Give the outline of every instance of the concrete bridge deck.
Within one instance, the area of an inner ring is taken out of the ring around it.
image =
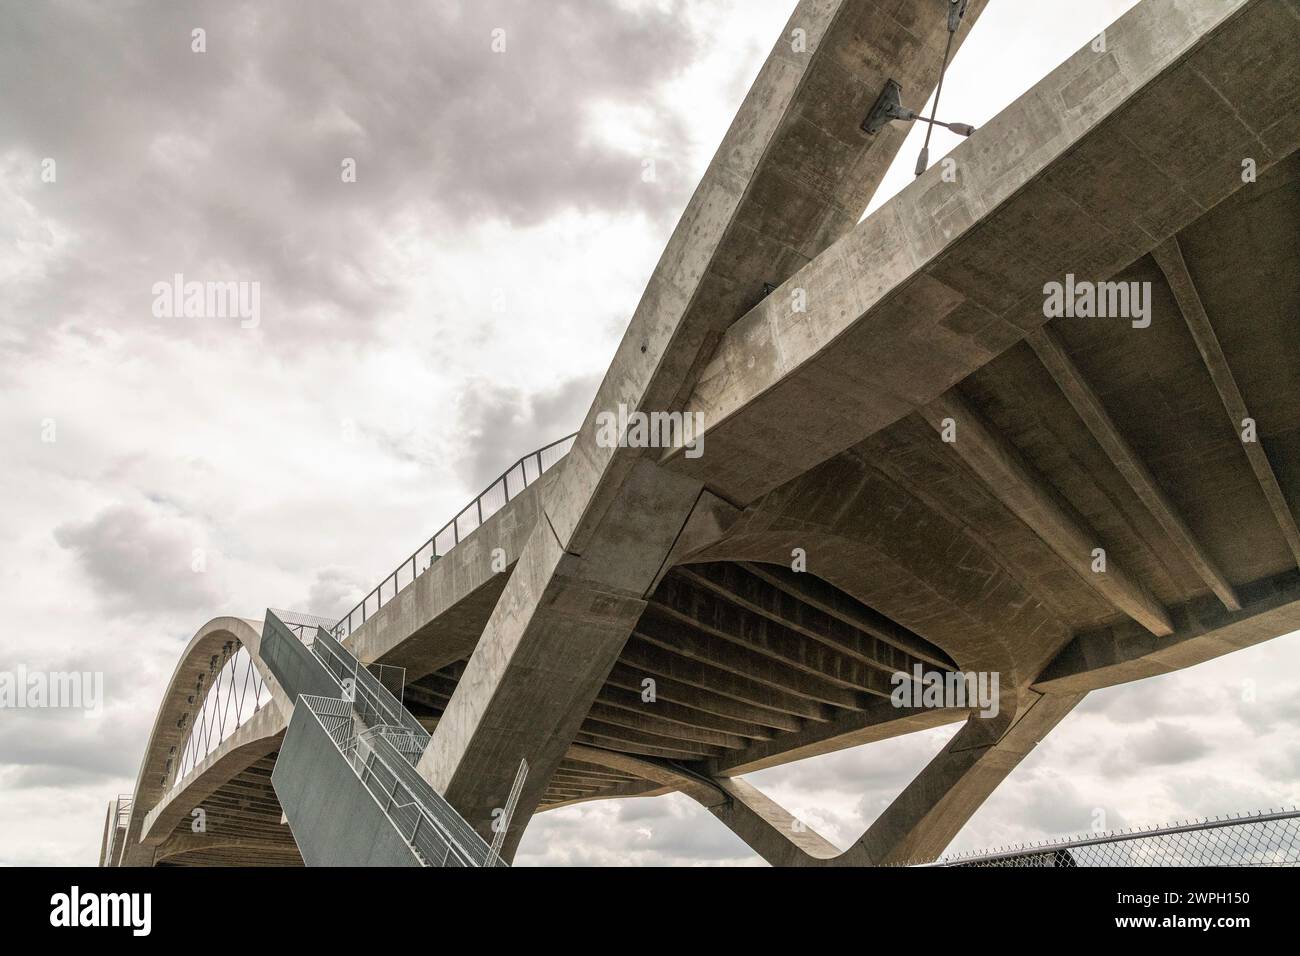
[[[869,138],[858,128],[886,78],[900,79],[911,100],[932,87],[946,29],[931,0],[803,0],[786,28],[807,31],[807,54],[778,42],[676,230],[569,456],[349,635],[358,658],[407,668],[406,704],[434,734],[419,771],[483,834],[504,802],[521,756],[532,766],[505,848],[509,857],[533,812],[587,800],[686,791],[773,864],[890,863],[938,855],[987,796],[1089,691],[1187,666],[1300,629],[1300,339],[1300,0],[1145,0],[1107,30],[1106,50],[1082,49],[952,153],[955,182],[937,164],[867,219],[857,219],[901,144],[901,126]],[[844,855],[741,779],[739,774],[959,720],[963,728]],[[602,446],[595,421],[616,406],[703,413],[704,453]],[[893,706],[893,674],[915,670],[998,674],[997,714],[982,717],[969,706]],[[1134,283],[1150,308],[1143,316],[1050,319],[1044,314],[1045,285],[1065,281]],[[293,705],[282,700],[238,760],[209,769],[217,795],[263,764]],[[155,732],[135,802],[143,815],[161,803],[151,778],[168,735]],[[958,38],[964,38],[985,6],[974,0]]]

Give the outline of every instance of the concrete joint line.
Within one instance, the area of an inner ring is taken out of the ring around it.
[[[564,545],[555,529],[547,511],[545,505],[542,506],[541,512],[547,526],[563,553],[571,556],[580,558],[582,554],[575,552],[569,551]]]
[[[641,595],[643,600],[648,600],[665,571],[665,567],[689,521],[698,506],[703,495],[707,489],[702,486],[698,492],[691,508],[687,511],[664,556],[653,577],[649,586]]]
[[[704,774],[700,773],[674,761],[664,761],[669,768],[683,776],[696,780],[721,794],[729,808],[734,806],[733,796],[713,778]]]

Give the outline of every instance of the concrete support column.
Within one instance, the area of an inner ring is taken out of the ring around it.
[[[839,849],[796,818],[791,813],[741,778],[721,778],[718,783],[730,798],[728,802],[709,807],[709,811],[773,866],[811,865],[832,860],[840,855]]]
[[[521,757],[530,767],[506,843],[506,855],[511,855],[550,778],[569,747],[645,605],[646,596],[700,496],[699,484],[661,471],[646,458],[638,462],[581,556],[565,552],[545,516],[534,530],[417,768],[486,839],[491,839],[493,812],[504,809]]]
[[[844,866],[894,865],[931,860],[941,854],[969,818],[1028,753],[1083,699],[1084,694],[1042,696],[1030,693],[1016,714],[1001,722],[973,716],[892,803],[857,842],[843,853],[751,785],[737,778],[718,780],[731,802],[707,808],[769,863],[775,866],[839,865]],[[998,736],[997,726],[1008,728]]]
[[[988,743],[986,721],[973,715],[935,758],[926,766],[838,862],[850,865],[891,865],[927,861],[939,856],[978,808],[1035,746],[1081,701],[1083,696],[1028,696],[1010,729],[994,743]]]

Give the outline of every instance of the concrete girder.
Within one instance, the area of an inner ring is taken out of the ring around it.
[[[190,725],[178,726],[181,715],[192,711],[197,704],[188,703],[197,675],[208,673],[212,656],[219,653],[227,642],[235,641],[247,648],[251,659],[258,662],[262,623],[223,615],[213,619],[202,626],[187,644],[168,684],[143,756],[137,780],[131,814],[118,863],[125,866],[146,865],[152,860],[153,848],[140,843],[146,817],[165,796],[164,767],[173,753],[179,753],[188,737]],[[272,675],[262,670],[261,675],[273,697],[266,709],[274,709],[285,723],[292,711],[292,704]]]
[[[772,731],[794,731],[802,727],[802,718],[783,711],[722,694],[688,681],[677,680],[655,668],[655,650],[648,647],[647,654],[639,659],[639,664],[646,670],[639,670],[630,663],[626,652],[634,646],[630,643],[607,679],[607,686],[613,686],[640,693],[644,692],[647,678],[654,680],[655,698],[687,707],[705,714],[741,721]],[[663,670],[672,670],[670,665]]]
[[[873,137],[863,133],[860,126],[889,79],[899,81],[909,102],[925,103],[935,86],[948,33],[946,18],[933,0],[800,0],[731,123],[662,254],[565,464],[564,493],[548,496],[547,514],[564,549],[585,553],[601,514],[606,513],[637,458],[656,457],[646,450],[603,446],[597,439],[597,416],[620,407],[648,412],[680,410],[723,332],[761,297],[765,284],[778,285],[853,228],[907,137],[904,124],[892,124]],[[971,0],[952,46],[956,55],[985,8],[987,0]]]
[[[1031,684],[1034,690],[1050,694],[1079,693],[1159,675],[1190,666],[1300,630],[1300,572],[1289,572],[1239,587],[1244,607],[1232,612],[1212,598],[1200,597],[1171,610],[1176,627],[1171,637],[1156,638],[1134,625],[1124,625],[1077,635]]]
[[[1008,440],[998,434],[962,396],[956,388],[936,398],[921,410],[921,414],[937,433],[943,434],[951,422],[955,429],[955,440],[945,443],[989,487],[1002,503],[1030,528],[1090,587],[1157,636],[1165,636],[1173,631],[1167,612],[1142,585],[1108,555],[1102,572],[1093,567],[1095,548],[1102,544],[1099,537],[1031,467]]]
[[[1240,609],[1239,597],[1217,564],[1196,539],[1184,520],[1141,458],[1121,433],[1099,397],[1070,357],[1059,337],[1049,326],[1029,334],[1027,341],[1117,469],[1160,524],[1179,553],[1230,610]]]
[[[780,627],[814,641],[833,651],[873,667],[888,675],[901,671],[910,672],[913,665],[921,660],[872,635],[848,625],[840,619],[795,599],[786,590],[776,587],[763,587],[764,580],[747,572],[739,564],[696,564],[679,567],[675,572],[699,588],[703,588]]]
[[[1106,53],[1083,48],[952,152],[958,182],[946,183],[938,166],[920,177],[786,282],[807,292],[807,312],[794,314],[780,289],[728,328],[687,403],[685,411],[704,415],[706,454],[691,460],[674,448],[660,459],[673,470],[701,479],[712,492],[742,507],[934,400],[1045,322],[1043,287],[1073,272],[1105,280],[1243,186],[1239,157],[1256,157],[1262,171],[1294,151],[1300,139],[1292,103],[1300,98],[1300,79],[1289,56],[1259,62],[1249,81],[1221,70],[1226,57],[1296,33],[1296,18],[1285,4],[1240,0],[1145,0],[1108,29]],[[1198,146],[1196,164],[1187,162],[1189,136]]]
[[[909,655],[942,669],[948,669],[954,666],[953,662],[937,647],[866,605],[855,604],[842,592],[834,588],[824,586],[815,576],[795,573],[775,564],[757,564],[741,562],[740,566],[751,574],[801,602],[855,629],[863,632]]]
[[[601,415],[622,407],[650,412],[680,408],[723,330],[749,307],[756,287],[785,277],[850,229],[904,140],[901,128],[868,138],[856,127],[887,78],[907,77],[922,102],[939,75],[934,52],[950,40],[946,22],[926,0],[800,0],[789,22],[800,43],[780,39],[767,59],[666,247],[574,445],[544,496],[545,520],[534,529],[420,765],[421,773],[483,833],[509,789],[514,765],[525,755],[546,781],[626,640],[636,617],[704,490],[700,481],[674,479],[643,449],[604,446],[597,423]],[[509,854],[540,795],[539,784],[526,782],[507,850]],[[545,674],[546,689],[536,679],[562,647],[579,646],[579,667]],[[973,0],[957,40],[959,45],[983,9],[984,0]],[[579,613],[554,613],[567,605]]]
[[[891,678],[894,673],[910,673],[914,661],[897,652],[888,656],[895,659],[893,666],[883,664],[878,657],[868,660],[834,645],[827,639],[819,640],[720,595],[712,589],[695,587],[684,574],[674,574],[664,580],[651,598],[650,611],[744,649],[756,652],[793,669],[847,689],[863,691],[887,699],[893,690]]]
[[[142,825],[139,839],[143,845],[156,845],[204,799],[260,759],[278,750],[286,725],[283,715],[275,708],[263,707],[193,768],[186,778],[162,796],[156,805],[149,810]]]
[[[855,689],[864,685],[833,677],[806,663],[807,646],[802,642],[788,642],[796,646],[779,656],[745,646],[733,639],[717,640],[684,623],[683,618],[672,618],[651,604],[652,611],[637,621],[634,632],[639,638],[672,653],[734,673],[810,700],[841,708],[862,709],[867,699],[867,691]],[[879,696],[887,697],[887,681],[876,672],[858,663],[851,676],[860,679],[864,684],[869,680],[877,681],[876,689]],[[823,663],[830,655],[810,654],[807,658],[831,671],[833,664]],[[851,663],[840,659],[844,666],[837,672],[842,674]]]
[[[652,714],[657,720],[688,728],[755,740],[769,740],[775,736],[774,732],[762,725],[719,716],[697,708],[673,702],[659,693],[657,688],[653,701],[647,701],[640,692],[617,686],[612,679],[608,679],[596,701],[608,708],[616,708],[636,714]]]
[[[352,632],[344,643],[359,661],[405,667],[408,681],[415,681],[455,661],[468,660],[525,544],[540,518],[542,495],[556,478],[559,470],[552,468],[514,497],[450,551],[433,564]],[[504,557],[505,570],[498,572],[492,556],[499,551]]]
[[[1208,371],[1220,396],[1234,432],[1240,437],[1250,413],[1240,389],[1232,372],[1183,256],[1176,235],[1155,248],[1153,256],[1165,275]],[[1296,561],[1300,565],[1300,530],[1264,448],[1258,439],[1250,441],[1242,440],[1241,444],[1265,498]]]
[[[832,705],[804,694],[791,684],[800,685],[799,678],[791,677],[764,661],[748,659],[751,672],[742,672],[732,667],[739,657],[738,652],[730,657],[711,651],[699,641],[692,643],[666,638],[662,642],[651,640],[635,632],[620,657],[620,663],[658,678],[667,678],[679,684],[685,684],[753,706],[807,720],[824,721],[832,717]],[[833,692],[837,699],[857,702],[853,695]],[[757,671],[770,679],[758,680],[751,671]],[[801,687],[816,686],[805,680]],[[698,657],[690,653],[698,649]]]

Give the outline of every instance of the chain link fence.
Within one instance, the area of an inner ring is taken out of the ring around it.
[[[948,856],[923,865],[953,867],[1188,867],[1199,866],[1264,867],[1300,865],[1300,812],[1293,808],[1142,829],[1116,832],[1095,836]]]

